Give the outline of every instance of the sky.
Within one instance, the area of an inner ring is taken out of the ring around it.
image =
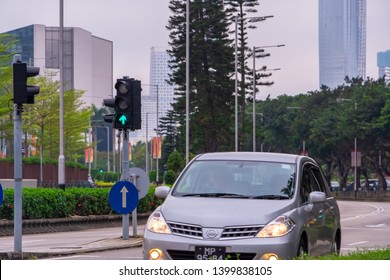
[[[144,84],[149,84],[150,55],[151,47],[168,47],[169,33],[166,28],[170,14],[168,6],[170,0],[115,0],[109,1],[97,0],[64,0],[64,27],[79,27],[91,32],[95,36],[113,41],[114,49],[114,79],[126,76],[141,80]],[[281,68],[281,71],[273,71],[269,81],[275,81],[273,86],[260,88],[259,98],[265,98],[270,94],[272,98],[282,94],[293,95],[319,89],[318,50],[318,0],[260,0],[258,11],[254,16],[274,16],[259,24],[258,29],[249,31],[249,45],[257,47],[281,44],[285,44],[285,47],[265,49],[272,56],[256,61],[256,67],[265,65],[270,69]],[[0,0],[0,33],[33,24],[43,24],[47,26],[59,26],[59,0]],[[378,74],[376,63],[376,52],[390,50],[390,0],[367,0],[367,38],[366,75],[377,80]]]

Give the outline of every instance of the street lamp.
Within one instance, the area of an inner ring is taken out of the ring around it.
[[[252,51],[253,61],[253,152],[256,152],[256,68],[255,64],[256,56],[256,49],[261,49],[275,47],[281,47],[285,46],[284,44],[280,44],[278,45],[274,45],[257,47],[253,47]],[[264,68],[266,69],[259,69],[262,71],[276,71],[281,70],[281,68],[269,69]]]
[[[190,104],[189,97],[190,79],[189,74],[190,52],[190,45],[189,47],[190,39],[190,14],[189,16],[190,10],[190,0],[187,0],[186,3],[186,61],[186,113],[186,164],[190,163],[189,162],[189,115],[190,111],[189,104]]]
[[[238,149],[238,19],[243,19],[237,15],[235,17],[235,150],[237,153]],[[274,16],[272,15],[268,16],[256,17],[248,17],[247,19],[251,20],[252,21],[259,21],[264,20],[268,18],[272,18]]]
[[[59,146],[58,170],[58,183],[59,187],[65,190],[65,166],[64,143],[64,41],[64,28],[63,24],[64,20],[63,19],[64,15],[63,10],[63,0],[60,0],[60,21],[59,36],[60,34],[59,43],[59,57],[60,79],[60,92],[59,107],[60,105],[59,116],[60,121],[59,124],[60,133]]]

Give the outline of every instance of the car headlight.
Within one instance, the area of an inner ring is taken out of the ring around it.
[[[149,218],[147,224],[147,229],[152,232],[157,233],[171,234],[171,231],[168,225],[160,212],[154,212]]]
[[[257,237],[278,237],[286,235],[294,229],[295,225],[294,221],[290,218],[285,216],[279,216],[279,217],[267,224],[256,236]]]

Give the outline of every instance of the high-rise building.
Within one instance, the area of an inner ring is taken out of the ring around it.
[[[386,83],[390,83],[390,50],[388,50],[384,52],[378,52],[377,55],[377,60],[378,72],[379,78],[380,78],[384,77],[386,82]]]
[[[94,36],[90,32],[83,29],[74,27],[70,28],[65,27],[64,30],[64,90],[75,89],[86,91],[82,99],[87,107],[94,103],[98,107],[102,107],[103,99],[112,96],[113,88],[113,42]],[[59,80],[59,27],[47,27],[43,25],[35,24],[6,32],[17,37],[18,42],[14,51],[22,55],[22,61],[32,66],[36,66],[40,67],[40,74],[43,75],[46,69],[51,70],[56,74]]]
[[[344,84],[346,75],[350,78],[359,77],[365,78],[366,74],[366,0],[319,0],[319,63],[320,85],[325,85],[331,88]]]
[[[93,35],[88,31],[81,28],[71,27],[72,28],[64,27],[64,90],[76,89],[86,91],[81,99],[85,106],[91,106],[93,103],[97,108],[101,108],[103,104],[103,99],[112,97],[113,87],[113,42]],[[22,56],[22,61],[31,66],[35,66],[40,67],[40,75],[44,75],[47,69],[55,79],[59,80],[59,32],[59,27],[49,27],[39,24],[35,24],[5,32],[16,37],[17,41],[15,48],[11,51],[18,53]],[[112,130],[92,122],[93,131],[93,140],[98,142],[97,149],[100,151],[112,150]]]
[[[144,92],[147,87],[149,95],[142,95],[142,129],[135,132],[137,133],[130,134],[131,140],[140,141],[138,140],[145,141],[146,137],[150,140],[151,138],[156,136],[157,118],[157,110],[158,112],[158,118],[160,119],[166,116],[168,111],[172,109],[171,105],[174,100],[174,86],[167,83],[167,81],[172,71],[169,67],[170,56],[166,48],[151,47],[150,66],[150,77],[149,84],[143,84],[142,87]]]

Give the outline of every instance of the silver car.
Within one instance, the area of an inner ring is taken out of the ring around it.
[[[249,260],[262,259],[289,259],[306,254],[314,256],[339,252],[341,241],[340,215],[338,206],[317,163],[309,157],[289,154],[242,152],[228,152],[224,153],[212,153],[199,155],[190,162],[175,183],[172,189],[166,186],[156,187],[156,196],[166,198],[163,204],[154,211],[149,218],[146,226],[143,249],[144,259],[171,259],[175,260],[190,259],[206,260],[231,259]]]

